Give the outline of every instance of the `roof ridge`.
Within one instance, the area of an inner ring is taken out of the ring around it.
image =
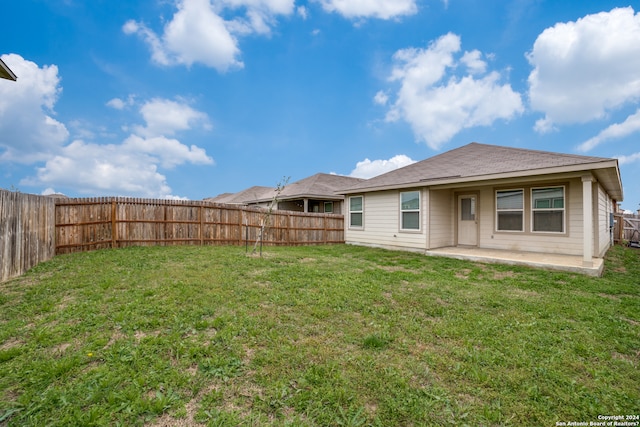
[[[576,158],[587,158],[596,159],[611,160],[610,158],[595,156],[590,156],[578,154],[570,153],[565,153],[536,149],[524,148],[520,147],[502,146],[494,144],[489,144],[476,142],[473,142],[457,148],[462,148],[471,145],[475,145],[498,148],[498,149],[520,151],[527,152],[544,154],[548,155],[568,157]],[[448,151],[454,151],[456,149]]]

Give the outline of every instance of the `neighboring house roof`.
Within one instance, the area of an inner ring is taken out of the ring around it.
[[[224,193],[215,197],[203,199],[206,201],[218,203],[233,204],[243,204],[257,201],[263,199],[265,195],[273,193],[274,189],[270,187],[258,186],[253,186],[237,193]]]
[[[295,182],[285,186],[278,198],[281,200],[304,198],[327,199],[341,199],[344,197],[336,191],[340,189],[360,183],[363,179],[339,175],[322,173],[319,173]],[[272,199],[274,194],[270,194]]]
[[[339,193],[346,194],[401,188],[470,182],[558,173],[577,172],[591,170],[612,197],[619,201],[623,199],[621,179],[616,159],[568,154],[482,144],[473,142],[469,144],[375,177],[352,186],[343,188]]]
[[[17,80],[17,77],[5,63],[0,58],[0,78],[2,78],[15,81]]]
[[[278,196],[279,201],[306,198],[332,200],[344,198],[337,190],[360,183],[363,179],[331,174],[319,173],[287,185]],[[204,200],[219,203],[244,204],[270,202],[276,194],[276,189],[272,187],[265,187],[255,186],[237,193],[225,193],[215,197]]]

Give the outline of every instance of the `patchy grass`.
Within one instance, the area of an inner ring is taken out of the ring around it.
[[[640,405],[640,251],[616,246],[609,254],[604,277],[597,279],[573,274],[474,263],[401,252],[338,245],[321,247],[268,248],[264,258],[246,256],[242,247],[157,247],[99,251],[58,257],[31,270],[28,274],[0,285],[0,425],[141,425],[158,426],[291,425],[314,426],[337,425],[554,425],[558,422],[598,421],[598,415],[639,414]]]

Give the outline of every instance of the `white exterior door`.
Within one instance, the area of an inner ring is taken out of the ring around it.
[[[477,246],[478,242],[477,209],[477,201],[475,195],[460,195],[458,198],[458,216],[457,220],[458,228],[458,245],[473,246]]]

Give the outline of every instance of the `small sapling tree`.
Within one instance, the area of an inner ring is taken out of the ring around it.
[[[258,246],[259,244],[260,251],[260,255],[262,258],[262,249],[264,237],[269,228],[271,224],[271,218],[273,210],[277,208],[278,204],[279,197],[291,177],[283,177],[278,183],[274,191],[274,195],[271,201],[266,209],[263,214],[260,220],[260,227],[256,241],[253,248],[252,254],[256,254]]]

